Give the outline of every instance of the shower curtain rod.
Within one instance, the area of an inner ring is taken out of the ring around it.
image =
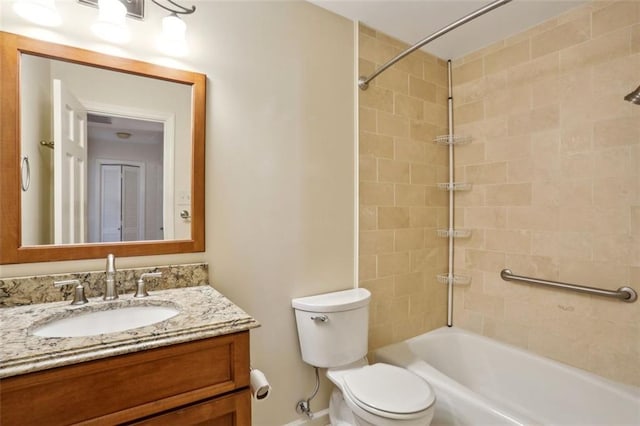
[[[380,74],[397,62],[421,47],[445,34],[454,29],[492,10],[512,1],[513,0],[497,0],[463,17],[430,35],[420,41],[402,52],[384,64],[367,77],[361,76],[358,81],[358,85],[360,89],[365,90],[368,88],[369,82],[376,78]]]

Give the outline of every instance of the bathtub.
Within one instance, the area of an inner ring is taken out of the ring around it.
[[[422,377],[432,385],[436,394],[435,416],[431,425],[608,425],[640,425],[640,388],[615,383],[595,375],[461,329],[444,327],[411,339],[378,349],[374,353],[376,361],[402,366]]]

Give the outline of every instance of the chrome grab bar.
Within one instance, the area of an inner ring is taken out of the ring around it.
[[[548,286],[557,288],[561,288],[594,295],[615,298],[628,303],[634,303],[637,299],[637,293],[633,288],[626,286],[621,287],[616,290],[609,290],[586,286],[546,280],[516,275],[514,275],[510,269],[503,269],[500,274],[501,278],[506,281],[517,281]]]

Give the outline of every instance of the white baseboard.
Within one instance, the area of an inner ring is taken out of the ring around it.
[[[301,418],[292,422],[286,424],[283,426],[325,426],[330,425],[329,418],[329,412],[328,408],[323,410],[315,412],[313,419],[306,418]]]

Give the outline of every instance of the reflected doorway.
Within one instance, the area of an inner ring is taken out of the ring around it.
[[[107,242],[153,240],[160,240],[164,238],[163,214],[164,122],[90,112],[87,117],[88,163],[88,213],[89,242]]]

